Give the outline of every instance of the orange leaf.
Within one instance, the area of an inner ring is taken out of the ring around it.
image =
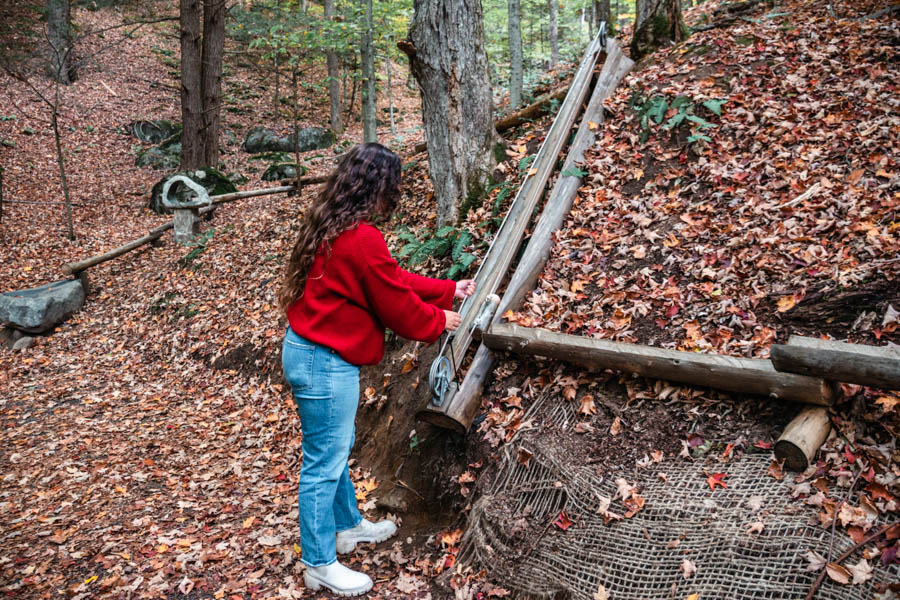
[[[777,312],[785,312],[789,310],[795,306],[796,300],[793,295],[781,297],[777,302]]]
[[[592,395],[584,395],[581,400],[581,404],[579,409],[579,413],[586,415],[593,415],[597,412],[595,407],[594,400]]]
[[[710,486],[711,490],[715,490],[717,485],[727,489],[727,485],[722,481],[728,475],[725,473],[715,473],[707,477],[707,482]]]
[[[558,517],[553,523],[560,529],[564,531],[568,529],[573,523],[567,514],[565,510],[562,510]]]

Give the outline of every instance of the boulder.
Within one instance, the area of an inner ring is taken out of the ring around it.
[[[47,331],[66,319],[83,305],[85,296],[82,284],[77,280],[62,280],[34,288],[0,294],[0,321],[22,331],[30,333],[39,333]]]
[[[181,132],[182,128],[181,124],[172,122],[167,120],[141,120],[130,123],[127,127],[131,134],[143,142],[155,144],[159,144],[168,139]]]
[[[268,128],[257,126],[249,131],[244,142],[244,150],[249,153],[276,152],[295,152],[294,133],[283,136]],[[329,129],[316,127],[300,128],[297,136],[300,152],[305,152],[313,150],[327,148],[334,144],[336,140],[334,133]]]
[[[269,166],[264,173],[262,177],[262,181],[280,181],[284,179],[293,179],[297,177],[297,167],[296,163],[277,163]],[[307,170],[305,167],[301,167],[300,176],[304,175]]]
[[[143,167],[147,166],[159,170],[170,170],[177,169],[180,163],[181,147],[181,133],[172,136],[157,146],[140,151],[135,161],[136,166]]]
[[[25,350],[31,347],[34,343],[34,338],[29,336],[23,336],[12,345],[12,350],[19,351]]]
[[[183,175],[204,186],[210,196],[230,193],[238,191],[236,187],[229,178],[216,169],[208,167],[198,169],[185,172],[174,173],[161,179],[152,188],[149,208],[158,214],[165,214],[173,212],[162,204],[162,190],[165,183],[172,175]],[[180,199],[186,200],[193,195],[187,187],[179,182],[172,186],[172,194]]]

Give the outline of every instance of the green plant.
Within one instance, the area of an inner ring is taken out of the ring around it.
[[[406,242],[399,251],[398,256],[408,266],[414,266],[425,262],[429,259],[437,259],[449,257],[451,263],[443,275],[450,279],[456,279],[464,275],[475,261],[476,256],[464,250],[475,240],[472,234],[466,230],[451,226],[443,226],[433,233],[431,229],[425,229],[421,238],[408,229],[402,229],[398,236],[402,241]]]
[[[193,268],[194,261],[206,251],[208,243],[213,237],[215,230],[214,228],[210,228],[196,239],[196,240],[187,245],[193,248],[180,260],[182,266],[188,268]]]
[[[629,107],[633,108],[638,115],[641,131],[641,143],[647,142],[651,132],[651,124],[661,125],[661,129],[670,130],[678,127],[686,122],[693,123],[691,127],[691,135],[686,139],[690,144],[700,141],[711,142],[710,138],[702,132],[718,126],[696,114],[697,102],[688,96],[677,96],[670,101],[665,95],[658,95],[651,97],[644,97],[640,92],[634,91],[629,101]],[[717,117],[722,115],[722,106],[728,101],[724,99],[709,99],[698,104]],[[666,114],[671,115],[663,125]]]

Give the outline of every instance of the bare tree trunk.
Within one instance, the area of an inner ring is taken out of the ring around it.
[[[522,104],[523,80],[523,64],[521,30],[521,9],[520,0],[508,0],[508,26],[510,61],[510,82],[509,86],[510,100],[510,109],[513,110]]]
[[[387,75],[387,83],[389,99],[390,132],[392,137],[396,135],[394,111],[394,102],[392,86],[392,67],[389,50],[385,53],[385,59]],[[388,43],[390,46],[390,41]]]
[[[372,0],[365,0],[365,25],[361,47],[362,77],[362,114],[364,130],[364,142],[377,142],[375,77],[374,66],[373,28]]]
[[[548,0],[549,10],[549,39],[551,47],[551,55],[550,64],[551,68],[555,67],[559,60],[558,37],[558,25],[557,21],[558,5],[558,0]]]
[[[662,46],[671,43],[677,43],[687,38],[688,32],[682,18],[681,0],[637,0],[635,24],[631,47],[631,59],[638,60]]]
[[[337,54],[332,49],[326,52],[326,60],[328,72],[330,107],[330,121],[332,130],[336,133],[342,133],[343,127],[341,116],[341,103],[340,72]],[[335,12],[334,0],[324,0],[324,14],[327,19],[332,20]]]
[[[51,124],[54,136],[61,182],[64,196],[66,211],[68,234],[69,240],[75,240],[71,202],[65,168],[65,159],[61,143],[61,138],[58,121],[58,112],[60,100],[59,95],[59,87],[61,82],[57,81],[55,85],[55,90],[54,101],[51,108]]]
[[[223,60],[224,51],[226,0],[204,0],[204,15],[201,76],[203,137],[203,166],[217,167],[218,162]]]
[[[181,80],[181,107],[183,127],[180,169],[185,170],[203,166],[203,111],[201,87],[202,35],[202,13],[201,0],[180,0],[180,8]]]
[[[412,69],[421,90],[424,126],[429,156],[429,168],[438,204],[437,210],[438,224],[443,225],[457,223],[464,210],[481,200],[489,183],[491,171],[496,162],[494,155],[495,145],[500,142],[492,121],[492,96],[484,38],[481,0],[414,0],[414,16],[407,39],[397,45],[409,56]]]
[[[71,21],[69,0],[47,0],[47,21],[49,46],[47,71],[50,77],[59,83],[68,84],[72,81],[70,69],[70,25]]]

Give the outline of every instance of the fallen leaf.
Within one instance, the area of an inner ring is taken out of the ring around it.
[[[520,448],[518,452],[517,458],[517,462],[527,467],[529,464],[529,462],[533,455],[534,454],[524,448]]]
[[[866,559],[860,559],[860,561],[855,565],[848,567],[848,571],[853,575],[852,584],[856,585],[864,583],[873,577],[872,572],[873,570]]]
[[[552,523],[560,529],[564,531],[571,527],[573,523],[565,510],[562,510],[556,520]]]
[[[593,596],[593,600],[610,600],[610,596],[603,584],[599,584],[598,587],[597,592],[595,592]]]
[[[616,436],[622,431],[622,427],[620,418],[618,416],[614,418],[609,431],[611,435]]]
[[[685,558],[681,564],[680,568],[683,572],[684,579],[688,579],[697,572],[697,568],[695,564],[690,560]]]
[[[727,489],[727,485],[724,483],[723,479],[728,476],[726,473],[715,473],[709,476],[708,476],[706,481],[709,485],[711,490],[715,490],[717,485]]]
[[[782,481],[784,479],[783,466],[783,461],[779,461],[772,459],[768,468],[767,473],[778,481]]]
[[[595,405],[593,396],[588,394],[582,397],[580,406],[579,411],[580,414],[589,415],[595,415],[597,411]]]
[[[830,562],[825,566],[828,577],[837,582],[843,584],[849,584],[851,576],[851,573],[844,567],[834,562]]]
[[[814,572],[819,571],[826,565],[827,561],[823,556],[813,550],[809,550],[805,556],[809,564],[808,565],[806,570]]]
[[[781,297],[777,302],[777,312],[785,312],[789,310],[795,306],[796,300],[793,295]]]
[[[764,524],[758,521],[749,525],[747,530],[747,534],[757,534],[761,533],[764,529]]]

